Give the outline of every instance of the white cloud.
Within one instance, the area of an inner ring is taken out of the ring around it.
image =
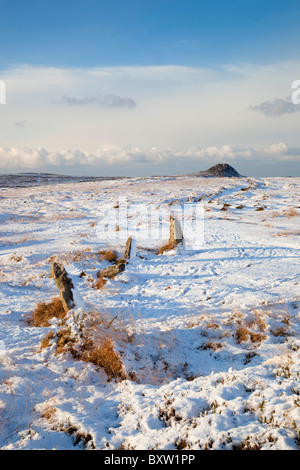
[[[94,167],[105,168],[130,164],[149,164],[153,165],[153,171],[158,166],[162,164],[167,168],[171,169],[174,162],[182,162],[184,168],[184,162],[195,162],[200,165],[203,162],[211,161],[213,164],[221,162],[228,162],[239,164],[246,160],[256,160],[279,161],[284,160],[295,161],[299,161],[300,152],[300,148],[289,148],[283,143],[277,143],[263,149],[234,147],[229,145],[225,145],[221,147],[193,148],[186,151],[176,151],[169,148],[165,149],[153,148],[149,150],[144,150],[138,147],[125,149],[117,148],[100,149],[95,152],[89,152],[78,149],[70,151],[52,152],[41,147],[36,149],[12,147],[13,148],[0,148],[0,168],[5,169],[10,169],[13,167],[24,169],[34,169],[41,170],[44,168],[52,168],[58,170],[62,168],[87,167]]]
[[[176,164],[175,170],[185,172],[185,162],[210,161],[255,161],[261,158],[287,158],[291,161],[298,158],[299,138],[299,115],[295,113],[285,113],[282,119],[266,119],[262,113],[255,113],[251,109],[254,103],[274,103],[277,96],[286,96],[292,91],[291,84],[298,76],[300,62],[288,62],[266,66],[246,64],[220,67],[216,69],[175,66],[159,66],[113,67],[86,69],[66,69],[24,66],[0,72],[0,79],[4,79],[7,86],[7,104],[0,109],[1,146],[6,149],[1,155],[0,168],[18,168],[18,164],[32,169],[37,164],[42,170],[44,166],[74,168],[78,165],[102,165],[107,167],[111,173],[118,174],[121,165],[153,165],[153,171],[164,164],[166,172]],[[271,147],[277,141],[285,142],[287,149]],[[48,149],[33,155],[33,149]],[[12,148],[19,149],[13,155]]]
[[[281,142],[280,143],[274,144],[269,147],[270,148],[265,149],[265,152],[266,154],[275,155],[287,154],[288,153],[288,149],[285,143]]]

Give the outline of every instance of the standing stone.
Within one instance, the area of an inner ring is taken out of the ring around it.
[[[180,222],[176,217],[172,216],[170,218],[170,235],[169,242],[176,245],[182,242],[183,238],[183,235]]]
[[[51,267],[50,272],[51,277],[53,278],[59,290],[60,294],[60,299],[64,309],[66,313],[75,306],[74,301],[72,289],[75,289],[72,281],[69,277],[64,267],[58,263],[54,262]]]
[[[125,246],[125,250],[123,258],[125,259],[129,259],[131,254],[132,246],[132,237],[130,236],[127,241]]]
[[[117,260],[115,264],[106,268],[104,268],[101,270],[97,272],[97,277],[100,278],[108,278],[113,279],[116,275],[125,270],[125,265],[127,264],[127,260],[135,256],[136,250],[136,243],[134,238],[130,236],[127,240],[124,253],[123,258]]]
[[[130,236],[127,241],[125,246],[125,250],[124,254],[123,259],[128,259],[132,258],[136,256],[136,239],[131,236]]]

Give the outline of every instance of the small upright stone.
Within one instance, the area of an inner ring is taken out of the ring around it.
[[[54,262],[51,267],[50,272],[51,277],[53,278],[59,290],[60,294],[60,299],[64,308],[65,312],[67,312],[75,307],[72,289],[75,289],[72,281],[68,275],[64,267],[58,263]]]
[[[123,259],[128,260],[126,259],[134,258],[136,255],[136,240],[134,237],[130,236],[127,241],[125,247],[125,249]]]
[[[131,257],[132,245],[133,240],[131,236],[130,236],[127,241],[125,247],[125,249],[123,258],[125,259],[129,259]]]
[[[170,235],[169,242],[172,244],[176,245],[182,242],[183,238],[183,235],[181,227],[180,222],[176,217],[172,216],[170,218]]]

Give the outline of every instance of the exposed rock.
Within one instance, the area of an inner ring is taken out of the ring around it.
[[[72,281],[68,275],[64,267],[58,263],[54,262],[51,267],[50,272],[51,277],[53,278],[59,290],[60,294],[60,298],[65,312],[67,312],[75,306],[74,302],[72,289],[75,289]]]
[[[133,237],[129,237],[127,240],[123,257],[115,262],[114,265],[110,266],[99,271],[98,270],[97,277],[100,278],[114,278],[116,275],[125,270],[125,266],[127,262],[127,261],[130,257],[135,256],[135,240]]]
[[[133,241],[132,237],[129,237],[127,241],[125,246],[125,250],[123,258],[125,259],[129,259],[131,255],[132,247],[132,243]]]
[[[202,171],[195,173],[196,176],[207,177],[241,177],[241,176],[233,167],[228,164],[224,163],[220,164],[218,164],[208,169],[209,170]]]
[[[171,216],[170,219],[170,233],[169,240],[170,244],[172,244],[176,245],[182,242],[183,238],[183,235],[181,227],[180,222],[176,217]]]
[[[125,270],[125,261],[122,259],[115,264],[106,268],[104,268],[97,273],[97,277],[100,278],[114,278],[116,275]]]

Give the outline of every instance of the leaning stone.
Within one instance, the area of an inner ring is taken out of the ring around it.
[[[66,313],[75,306],[74,301],[72,289],[75,289],[72,281],[68,275],[64,267],[58,263],[54,262],[51,267],[50,272],[51,277],[53,278],[59,290],[60,294],[60,299],[64,309]]]
[[[125,246],[125,250],[124,254],[123,259],[127,259],[134,258],[136,255],[136,241],[134,237],[130,236],[127,241]]]
[[[131,254],[132,244],[132,237],[130,236],[127,241],[125,246],[125,250],[123,258],[125,259],[129,259]]]

